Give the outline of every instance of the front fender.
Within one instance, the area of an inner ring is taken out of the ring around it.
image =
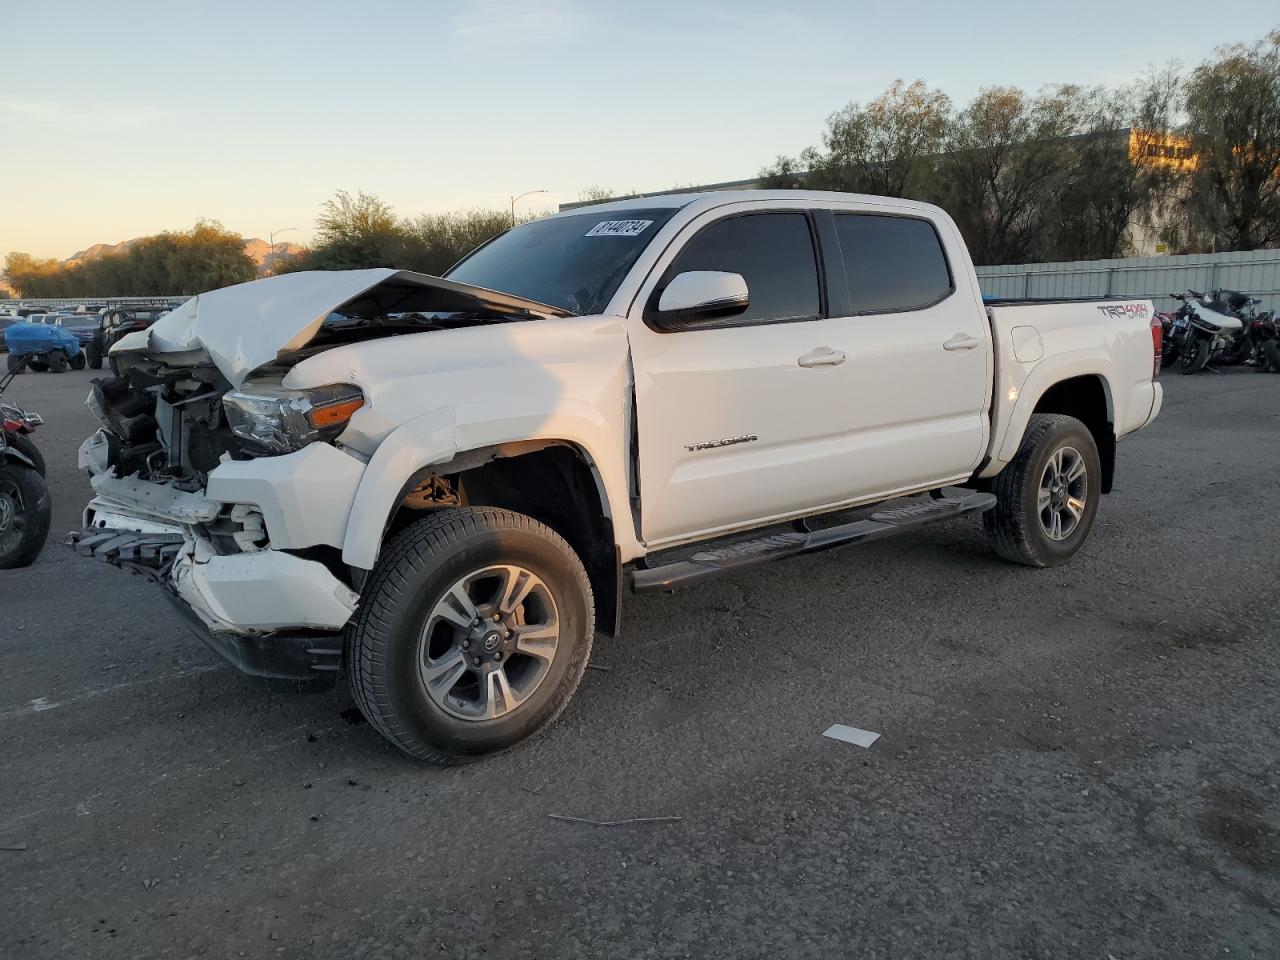
[[[609,517],[627,514],[624,431],[591,405],[564,397],[531,402],[523,396],[518,410],[513,410],[506,398],[439,409],[414,419],[395,429],[380,443],[367,466],[355,496],[343,546],[343,560],[351,566],[369,570],[375,565],[386,525],[411,484],[427,467],[444,465],[461,454],[503,444],[542,440],[567,442],[587,454],[600,484],[604,509]],[[614,523],[619,539],[626,538],[633,524]],[[634,543],[622,544],[624,553],[633,553]]]

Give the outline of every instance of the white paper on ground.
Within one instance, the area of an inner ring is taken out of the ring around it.
[[[834,724],[824,731],[823,736],[868,748],[879,738],[881,734],[841,724]]]

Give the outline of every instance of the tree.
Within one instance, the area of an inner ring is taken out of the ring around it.
[[[939,163],[944,181],[939,197],[955,219],[977,264],[1006,264],[1034,260],[1041,247],[1045,227],[1063,184],[1065,141],[1076,130],[1074,88],[1063,88],[1033,99],[1014,87],[985,88],[951,123],[946,140],[946,152]]]
[[[410,219],[398,218],[389,205],[372,195],[361,193],[354,197],[340,190],[334,198],[323,205],[317,222],[316,243],[312,248],[281,262],[276,272],[389,267],[438,275],[444,272],[473,249],[510,227],[510,212],[478,209],[437,214],[426,214]],[[532,214],[524,214],[521,223],[537,217]]]
[[[1168,194],[1179,175],[1176,167],[1165,161],[1164,154],[1171,137],[1171,116],[1179,90],[1177,74],[1171,69],[1153,74],[1117,90],[1064,87],[1057,90],[1071,116],[1072,136],[1061,144],[1061,177],[1054,203],[1041,223],[1042,237],[1040,256],[1049,259],[1102,259],[1123,256],[1131,252],[1130,230],[1138,222],[1155,229]]]
[[[36,260],[25,253],[11,253],[6,257],[5,272],[9,281],[26,297],[137,296],[191,294],[253,279],[256,267],[244,251],[244,240],[213,221],[200,221],[189,231],[163,233],[133,241],[126,250],[68,264],[55,260]]]
[[[767,186],[778,187],[802,186],[901,197],[923,197],[929,192],[935,160],[944,140],[952,103],[941,91],[930,90],[922,80],[907,85],[898,79],[882,94],[865,105],[853,101],[828,118],[822,148],[807,148],[796,161],[782,156],[761,174]]]
[[[1219,49],[1215,59],[1198,66],[1187,81],[1186,111],[1196,156],[1196,167],[1187,203],[1188,217],[1201,223],[1212,233],[1215,249],[1250,250],[1280,242],[1280,29],[1252,46],[1235,45]]]

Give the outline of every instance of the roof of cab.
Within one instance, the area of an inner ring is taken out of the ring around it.
[[[740,202],[763,202],[781,200],[827,203],[840,201],[920,210],[937,210],[933,205],[906,199],[829,191],[740,189],[736,190],[709,191],[641,196],[581,206],[576,206],[553,215],[559,217],[617,212],[622,213],[638,209],[681,208],[695,204],[704,209]]]

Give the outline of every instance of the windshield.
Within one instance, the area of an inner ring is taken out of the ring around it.
[[[580,315],[602,312],[637,258],[677,208],[656,208],[590,213],[534,221],[512,229],[471,254],[446,274],[448,279],[506,293],[558,307]]]

